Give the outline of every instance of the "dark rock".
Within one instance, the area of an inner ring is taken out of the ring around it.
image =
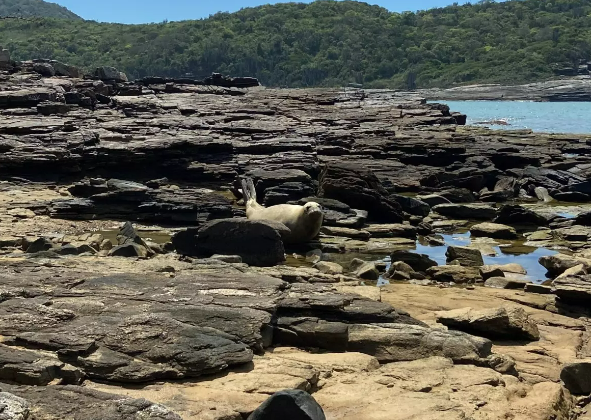
[[[484,204],[444,204],[433,207],[433,211],[450,218],[461,219],[486,220],[491,220],[496,217],[497,211],[494,207]]]
[[[33,67],[33,71],[40,74],[42,76],[47,77],[51,77],[55,76],[56,73],[54,68],[51,64],[45,63],[34,63]]]
[[[49,356],[41,353],[13,348],[5,345],[0,345],[0,380],[6,382],[11,382],[26,385],[47,385],[54,381],[64,384],[76,384],[82,381],[83,375],[79,370],[61,361],[56,357]]]
[[[66,114],[71,110],[71,106],[67,104],[59,102],[42,102],[37,105],[37,112],[45,116],[54,115],[62,115]]]
[[[425,272],[431,267],[437,266],[437,263],[429,258],[427,255],[414,253],[407,251],[395,251],[391,256],[391,262],[394,263],[400,261],[405,263],[409,265],[413,270],[418,271]]]
[[[426,203],[420,200],[410,197],[403,196],[395,194],[391,194],[389,197],[398,203],[402,208],[406,212],[412,215],[424,217],[428,216],[432,208]]]
[[[388,193],[374,173],[368,170],[345,164],[333,164],[325,168],[321,177],[319,196],[334,199],[345,203],[353,208],[367,210],[371,219],[391,223],[399,223],[403,221],[401,206],[396,202],[388,198]]]
[[[311,395],[306,392],[299,390],[286,390],[275,393],[268,399],[248,417],[248,420],[275,420],[279,419],[286,420],[325,420],[326,418],[322,409]]]
[[[147,248],[141,245],[134,243],[125,243],[127,244],[120,245],[113,248],[109,251],[109,256],[124,257],[135,257],[144,258],[148,256],[149,252]]]
[[[479,271],[484,281],[488,280],[489,278],[498,277],[505,277],[505,273],[500,268],[496,267],[492,267],[482,266]]]
[[[450,328],[492,339],[512,340],[516,339],[535,340],[539,340],[540,336],[537,326],[528,316],[522,308],[516,307],[510,308],[503,308],[480,310],[479,311],[469,308],[459,309],[446,312],[438,312],[436,321]]]
[[[26,252],[29,254],[39,253],[38,252],[51,250],[55,246],[53,242],[47,238],[39,238],[33,242],[27,247]]]
[[[285,260],[285,253],[278,224],[265,221],[252,221],[244,219],[223,219],[209,222],[197,231],[193,230],[178,233],[173,238],[173,243],[178,253],[189,256],[210,257],[216,254],[239,255],[246,264],[257,266],[273,266]]]
[[[572,393],[578,395],[587,395],[591,393],[591,360],[587,359],[566,364],[563,366],[560,377],[566,388]]]
[[[98,67],[95,72],[95,77],[96,77],[103,81],[126,82],[128,81],[127,76],[123,73],[112,67]]]
[[[498,217],[494,221],[495,223],[513,226],[547,226],[549,222],[546,218],[533,211],[518,205],[505,205],[501,207]]]
[[[591,226],[591,211],[587,211],[587,212],[580,213],[575,219],[575,224],[585,226]]]
[[[556,200],[565,202],[586,203],[591,202],[591,195],[579,192],[558,192],[553,194],[553,196]]]
[[[474,196],[469,190],[460,188],[453,189],[448,189],[440,191],[436,194],[448,200],[452,203],[472,203],[476,200]]]
[[[533,283],[529,283],[525,285],[524,291],[529,293],[544,294],[552,294],[552,288],[548,286],[541,285]]]

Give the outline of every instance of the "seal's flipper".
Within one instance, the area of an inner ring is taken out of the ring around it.
[[[253,182],[251,178],[246,178],[241,181],[242,186],[242,190],[245,203],[246,204],[252,200],[256,203],[257,197],[256,190]]]

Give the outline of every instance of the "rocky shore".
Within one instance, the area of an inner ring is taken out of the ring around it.
[[[431,100],[498,100],[560,102],[591,102],[591,76],[577,76],[575,77],[566,77],[550,81],[511,86],[494,84],[468,85],[445,89],[421,89],[414,93]]]
[[[586,419],[589,401],[591,260],[588,242],[591,231],[591,136],[546,135],[488,131],[463,127],[466,117],[417,97],[380,91],[267,90],[248,78],[230,79],[216,75],[204,81],[152,78],[132,82],[113,68],[100,68],[91,77],[61,63],[42,61],[7,65],[0,78],[0,419],[149,419],[270,420],[278,403],[313,419]],[[285,226],[246,220],[238,181],[245,176],[253,178],[261,204],[319,202],[326,218],[320,236],[310,244],[284,245]]]

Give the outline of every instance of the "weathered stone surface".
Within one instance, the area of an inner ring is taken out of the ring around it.
[[[247,420],[273,420],[281,418],[287,420],[327,420],[322,409],[310,394],[300,390],[285,390],[274,394],[249,416]]]
[[[482,278],[477,268],[469,267],[465,267],[457,265],[449,265],[444,266],[431,267],[427,271],[428,276],[437,281],[444,282],[453,282],[459,284],[481,282]]]
[[[457,246],[449,246],[446,252],[447,262],[450,263],[455,263],[465,267],[480,267],[484,265],[483,258],[481,252],[477,249],[465,247]]]
[[[14,407],[14,403],[28,408],[20,410],[22,420],[26,420],[32,418],[24,414],[30,413],[34,419],[43,420],[61,419],[65,420],[90,419],[117,420],[181,420],[181,417],[162,405],[153,403],[144,399],[137,399],[101,392],[83,387],[75,386],[21,387],[6,385],[1,385],[2,389],[9,392],[0,393],[0,399],[6,398],[13,403],[8,407]],[[18,416],[7,419],[20,420]],[[1,397],[12,394],[12,397]]]
[[[479,237],[486,237],[496,239],[514,239],[517,237],[517,233],[515,229],[510,226],[493,223],[483,223],[472,226],[470,230],[472,236]]]
[[[391,325],[355,325],[350,328],[349,337],[349,351],[357,351],[375,356],[381,363],[415,360],[423,358],[427,355],[447,357],[456,361],[463,361],[476,360],[490,356],[492,343],[490,341],[459,332],[437,330],[418,326],[393,324]]]
[[[28,420],[30,413],[30,406],[27,400],[6,392],[0,392],[0,407],[2,407],[0,414],[0,418],[7,420]]]
[[[582,265],[587,270],[591,270],[591,260],[583,257],[573,256],[562,254],[557,254],[555,255],[542,257],[539,259],[539,263],[548,270],[549,274],[555,277],[563,274],[566,270]]]
[[[558,278],[553,281],[552,285],[553,291],[560,299],[562,301],[578,304],[588,304],[591,300],[591,277],[587,275],[588,276],[573,276]]]
[[[338,200],[354,208],[367,210],[370,218],[376,221],[395,223],[402,222],[402,207],[395,200],[388,198],[388,193],[380,181],[370,169],[340,163],[328,165],[322,175],[320,185],[321,197]]]
[[[437,266],[437,263],[429,258],[427,255],[414,253],[407,251],[396,251],[391,255],[391,259],[392,263],[399,262],[403,262],[407,264],[411,267],[416,271],[420,271],[424,272],[431,267]]]
[[[528,316],[526,312],[521,308],[515,307],[484,310],[476,310],[469,308],[437,313],[437,322],[438,322],[450,328],[492,339],[507,340],[519,339],[534,340],[539,340],[540,336],[537,326]]]

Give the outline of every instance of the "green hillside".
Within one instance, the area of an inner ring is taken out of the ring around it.
[[[0,0],[0,17],[43,17],[67,19],[81,19],[80,17],[66,8],[54,3],[46,2],[42,0]]]
[[[591,0],[529,0],[504,2],[482,1],[477,4],[442,8],[416,13],[390,13],[387,9],[358,2],[321,0],[310,4],[289,3],[245,9],[233,14],[221,13],[204,20],[141,25],[104,24],[78,20],[4,20],[0,22],[0,44],[10,49],[15,59],[52,58],[89,68],[99,65],[114,65],[134,77],[150,75],[178,76],[190,73],[201,77],[215,71],[231,75],[256,76],[267,86],[339,86],[354,82],[376,87],[404,87],[416,81],[417,87],[448,86],[460,83],[491,82],[517,83],[534,81],[552,77],[554,66],[568,66],[591,59]]]

